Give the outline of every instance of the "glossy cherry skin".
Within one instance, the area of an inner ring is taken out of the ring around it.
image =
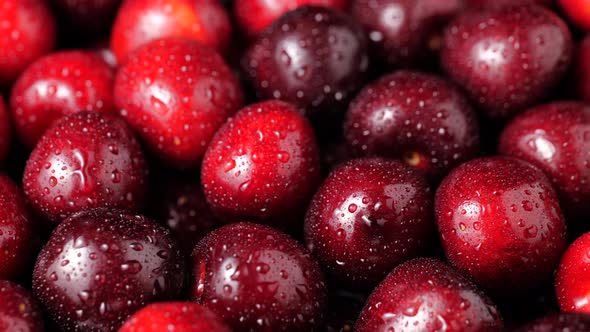
[[[26,165],[23,177],[24,190],[32,206],[52,223],[58,223],[66,217],[74,212],[89,208],[106,207],[134,210],[142,209],[147,188],[147,166],[141,147],[130,129],[122,119],[114,115],[89,112],[79,112],[62,119],[46,132],[30,155]]]
[[[248,49],[242,59],[242,67],[253,88],[260,99],[280,99],[293,103],[309,112],[314,112],[319,109],[342,109],[352,95],[362,85],[368,66],[367,41],[361,27],[352,18],[341,12],[321,7],[305,6],[285,14],[259,36]]]
[[[112,28],[111,41],[111,47],[118,61],[122,62],[135,50],[141,46],[157,39],[174,37],[197,41],[220,51],[226,50],[229,46],[231,34],[231,24],[226,11],[218,0],[124,0]]]
[[[408,164],[423,172],[429,179],[438,181],[454,167],[478,155],[479,151],[479,127],[475,113],[463,95],[456,87],[433,75],[407,71],[398,71],[381,78],[375,82],[365,86],[349,106],[344,127],[345,137],[349,147],[359,156],[375,155],[399,158]]]
[[[590,31],[590,3],[585,0],[559,0],[558,2],[563,11],[568,19],[572,22],[577,26],[581,28],[585,31]]]
[[[374,291],[369,298],[356,324],[355,331],[360,332],[385,331],[502,331],[503,323],[496,306],[465,276],[450,266],[438,260],[429,258],[417,258],[404,263],[396,267]]]
[[[441,63],[448,76],[464,88],[472,100],[480,107],[484,114],[492,118],[506,118],[522,111],[542,99],[564,74],[571,60],[572,54],[572,38],[567,26],[556,14],[541,6],[511,6],[496,10],[480,11],[467,11],[460,15],[447,26],[444,35],[441,53]]]
[[[45,330],[41,310],[38,304],[29,291],[16,284],[6,280],[0,280],[0,331],[33,332],[42,332]]]
[[[241,222],[228,225],[214,231],[208,235],[198,244],[193,253],[193,276],[192,299],[218,314],[234,331],[319,331],[318,327],[322,324],[326,300],[326,286],[319,266],[302,246],[286,235],[267,226]]]
[[[582,332],[590,330],[590,315],[573,313],[561,313],[538,319],[523,326],[516,330],[516,332],[555,332],[559,331],[564,332]]]
[[[590,102],[590,36],[585,38],[580,42],[578,46],[575,66],[574,70],[575,72],[576,86],[579,98],[587,102]]]
[[[354,0],[352,4],[351,13],[356,20],[363,25],[369,38],[372,54],[376,60],[389,67],[404,67],[422,65],[436,61],[436,56],[440,48],[441,36],[444,25],[463,8],[462,0]]]
[[[45,1],[41,0],[3,0],[0,5],[0,27],[0,87],[8,85],[13,82],[28,65],[36,59],[54,48],[56,41],[56,24],[55,19],[47,6]]]
[[[0,161],[4,160],[7,156],[12,142],[12,122],[9,111],[4,100],[0,94]]]
[[[206,332],[230,332],[230,330],[224,322],[216,315],[211,311],[205,307],[197,304],[185,302],[164,302],[151,304],[132,315],[119,330],[118,332],[159,332],[163,331]]]
[[[305,241],[307,246],[318,259],[322,267],[339,279],[356,287],[365,286],[374,286],[394,267],[401,262],[423,253],[430,247],[434,232],[432,193],[426,180],[408,166],[398,161],[378,158],[353,159],[338,167],[329,175],[313,198],[305,219]]]
[[[451,172],[438,188],[435,199],[435,214],[440,236],[446,256],[451,263],[470,274],[477,283],[499,295],[515,294],[535,287],[550,278],[566,246],[567,237],[565,223],[557,198],[549,180],[539,169],[523,161],[504,157],[489,157],[470,161],[460,166]]]
[[[50,54],[39,59],[29,66],[17,80],[11,92],[11,109],[16,131],[21,141],[30,148],[34,147],[42,135],[53,123],[64,115],[72,114],[83,110],[110,113],[115,111],[113,99],[113,84],[114,74],[111,68],[93,53],[81,51],[64,51]]]
[[[590,276],[587,272],[590,267],[590,261],[588,254],[590,251],[590,233],[585,233],[571,244],[567,249],[562,258],[556,274],[555,288],[559,304],[562,311],[567,312],[571,312],[590,313]]]
[[[162,160],[175,167],[197,167],[212,136],[228,117],[234,113],[241,107],[243,98],[239,83],[221,57],[212,50],[195,41],[180,39],[162,39],[150,43],[142,47],[121,66],[116,76],[114,98],[120,113],[142,138],[150,149]]]
[[[261,33],[264,29],[271,25],[277,19],[288,12],[306,5],[312,5],[325,7],[342,10],[345,10],[350,0],[237,0],[233,2],[233,12],[240,27],[247,36],[254,37]]]
[[[530,162],[543,170],[550,179],[559,196],[562,209],[568,220],[587,223],[587,218],[590,214],[590,151],[590,106],[579,102],[556,102],[536,107],[518,116],[506,126],[500,138],[499,153],[519,158]]]
[[[206,152],[201,169],[201,181],[206,199],[215,214],[226,221],[250,220],[268,223],[280,227],[289,228],[292,217],[305,208],[320,181],[319,152],[312,127],[293,105],[280,101],[267,101],[245,107],[223,125],[216,134]]]
[[[97,209],[76,213],[62,222],[54,231],[38,257],[33,275],[33,290],[53,320],[57,322],[64,331],[113,331],[119,328],[129,316],[149,303],[177,299],[183,287],[184,277],[184,260],[177,245],[169,231],[155,222],[142,216],[115,210]]]
[[[101,34],[108,31],[113,21],[118,8],[123,0],[52,0],[57,10],[58,14],[70,24],[72,28],[80,30],[78,33],[83,33],[86,37],[89,34]]]

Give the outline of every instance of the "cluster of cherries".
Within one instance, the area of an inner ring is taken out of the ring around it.
[[[590,1],[579,0],[96,0],[0,0],[0,263],[0,332],[79,331],[283,332],[488,331],[590,331],[590,73]]]

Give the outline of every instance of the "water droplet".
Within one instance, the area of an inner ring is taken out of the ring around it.
[[[522,201],[522,206],[525,211],[529,211],[529,212],[533,210],[534,206],[533,205],[530,201],[526,200],[524,201]]]
[[[51,187],[55,187],[58,183],[57,177],[56,179],[54,176],[51,176],[49,179],[49,183]]]
[[[134,260],[129,260],[131,261],[127,261],[120,266],[121,271],[125,273],[136,274],[140,272],[142,268],[142,266],[138,261]]]
[[[143,246],[142,244],[137,242],[134,242],[129,245],[129,246],[132,250],[137,251],[141,251],[143,250]]]
[[[119,183],[121,180],[121,176],[120,172],[116,169],[114,170],[113,170],[111,175],[111,179],[113,183]]]
[[[354,213],[357,209],[357,205],[353,203],[354,204],[350,204],[348,207],[348,211],[351,213]]]
[[[278,158],[280,162],[287,163],[290,159],[290,154],[288,152],[284,151],[280,151],[278,154]]]

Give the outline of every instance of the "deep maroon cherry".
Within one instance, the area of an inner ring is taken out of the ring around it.
[[[590,102],[590,36],[588,36],[580,42],[577,50],[577,54],[574,71],[576,76],[577,91],[580,98],[581,99],[587,102]]]
[[[536,107],[518,116],[505,127],[500,139],[499,152],[503,154],[526,160],[539,167],[548,175],[559,195],[562,209],[568,220],[587,224],[590,213],[590,161],[590,106],[577,102],[556,102]]]
[[[11,332],[41,332],[45,331],[41,309],[29,291],[16,284],[6,280],[0,280],[0,331]]]
[[[558,301],[561,310],[565,312],[578,312],[590,314],[590,276],[588,272],[590,268],[590,233],[585,233],[573,242],[564,253],[556,273],[555,288]]]
[[[429,61],[435,63],[435,54],[440,50],[442,29],[447,22],[463,8],[462,0],[354,0],[352,4],[352,15],[366,29],[370,42],[371,50],[375,58],[390,67],[423,65]]]
[[[462,13],[446,27],[442,45],[441,56],[442,65],[449,76],[465,89],[472,99],[487,116],[494,118],[506,118],[522,111],[542,99],[564,74],[571,60],[572,54],[572,38],[567,26],[558,16],[548,9],[541,6],[511,6],[496,10],[479,11],[475,10]]]
[[[201,179],[205,196],[215,214],[227,221],[236,220],[253,220],[268,223],[285,228],[290,228],[292,221],[300,222],[299,218],[320,181],[320,170],[318,150],[313,130],[310,124],[297,110],[295,106],[281,101],[266,101],[243,108],[219,129],[208,148],[202,164]]]
[[[335,169],[328,177],[314,197],[305,218],[305,238],[307,246],[318,259],[324,269],[332,274],[337,278],[357,287],[375,285],[395,266],[403,261],[417,256],[430,247],[434,232],[432,193],[428,184],[418,173],[399,161],[376,158],[352,160]]]
[[[207,235],[198,245],[193,253],[193,276],[192,299],[207,307],[219,315],[236,331],[315,331],[322,323],[326,300],[326,286],[319,266],[302,246],[286,235],[267,226],[248,223],[238,223],[225,226]]]
[[[355,331],[360,332],[388,331],[501,331],[503,326],[502,320],[496,307],[468,278],[453,268],[438,260],[427,258],[418,258],[402,264],[395,268],[373,292],[369,298],[356,324]]]
[[[367,42],[361,27],[352,18],[341,12],[321,7],[305,6],[285,14],[261,34],[246,52],[242,60],[242,66],[259,98],[263,99],[274,98],[291,102],[310,112],[319,109],[343,108],[352,95],[361,85],[368,67]]]
[[[44,56],[29,66],[18,79],[12,90],[10,103],[16,131],[21,141],[32,148],[43,134],[53,123],[64,115],[72,114],[83,110],[110,113],[115,111],[113,99],[113,84],[114,74],[111,68],[94,53],[82,51],[63,51]]]
[[[579,332],[590,331],[590,315],[586,314],[568,313],[562,313],[540,318],[523,326],[516,330],[516,332]]]
[[[7,157],[12,141],[12,120],[9,112],[2,96],[0,94],[0,161],[2,161]]]
[[[357,155],[375,155],[399,158],[423,172],[432,180],[439,180],[453,168],[463,162],[473,158],[479,153],[479,128],[476,116],[466,99],[457,88],[442,79],[432,75],[406,71],[400,71],[387,75],[365,87],[350,105],[344,126],[346,142]]]
[[[439,232],[446,256],[452,264],[467,272],[481,285],[494,291],[498,295],[507,295],[533,288],[550,278],[566,246],[567,237],[565,223],[556,195],[548,178],[537,168],[523,161],[504,157],[488,157],[474,160],[466,163],[453,170],[441,184],[438,189],[435,200],[435,211]]]
[[[122,119],[114,115],[89,112],[79,112],[61,119],[44,134],[28,159],[23,178],[24,190],[32,206],[51,222],[58,223],[73,212],[96,207],[109,207],[136,210],[142,208],[147,188],[147,165],[139,143],[130,129]]]
[[[152,220],[139,215],[133,215],[115,210],[100,209],[79,212],[66,219],[56,228],[38,257],[33,276],[33,290],[52,318],[66,331],[116,331],[130,315],[150,302],[176,299],[183,288],[184,272],[184,261],[179,249],[169,231]]]

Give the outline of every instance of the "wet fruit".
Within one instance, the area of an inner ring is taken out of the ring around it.
[[[590,278],[587,272],[590,267],[590,261],[589,257],[590,247],[590,233],[586,233],[574,241],[568,248],[561,259],[561,262],[557,270],[555,287],[558,300],[561,310],[565,312],[571,312],[590,313]]]
[[[44,325],[41,309],[29,291],[16,284],[6,280],[0,280],[0,331],[4,331],[8,332],[13,331],[44,332]]]

